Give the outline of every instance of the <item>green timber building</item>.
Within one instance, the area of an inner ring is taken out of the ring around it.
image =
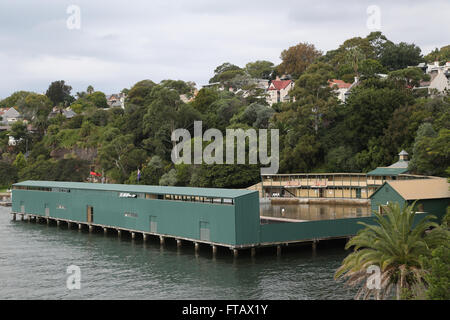
[[[414,180],[406,180],[386,181],[371,197],[371,207],[372,211],[382,212],[384,207],[391,202],[398,202],[402,208],[406,205],[410,205],[415,202],[415,211],[435,215],[440,219],[445,215],[447,208],[450,204],[450,185],[445,178],[438,178]]]
[[[144,241],[148,235],[159,236],[162,243],[165,238],[174,238],[178,243],[182,240],[194,242],[197,248],[202,243],[213,246],[213,252],[218,245],[232,249],[236,255],[238,249],[251,248],[253,253],[256,247],[269,246],[277,246],[277,251],[284,245],[299,242],[312,242],[314,247],[318,240],[345,238],[355,235],[363,226],[357,222],[373,223],[374,216],[357,217],[323,220],[271,221],[260,217],[259,191],[247,190],[204,188],[172,187],[137,185],[104,184],[71,182],[25,181],[12,185],[12,216],[20,215],[38,220],[56,221],[57,223],[78,224],[78,227],[88,226],[90,231],[97,227],[106,230],[127,231],[133,235],[142,233]],[[418,213],[417,220],[426,214]]]
[[[12,185],[12,212],[22,213],[77,223],[92,224],[92,225],[173,237],[234,247],[252,246],[258,238],[259,226],[259,201],[257,192],[246,190],[216,189],[210,188],[165,187],[159,186],[106,184],[70,182],[26,181]]]

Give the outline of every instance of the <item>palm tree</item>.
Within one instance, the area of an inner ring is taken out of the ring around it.
[[[411,290],[423,284],[423,274],[421,266],[421,256],[430,256],[431,252],[445,238],[437,223],[430,221],[436,217],[428,215],[414,226],[414,219],[415,215],[413,211],[415,203],[402,209],[398,203],[389,203],[385,209],[385,216],[374,211],[376,224],[372,225],[359,222],[366,227],[358,232],[359,233],[347,243],[346,248],[354,247],[354,251],[345,258],[340,268],[336,271],[335,278],[347,278],[347,285],[354,287],[358,286],[363,280],[364,283],[357,292],[355,299],[363,298],[368,300],[372,295],[377,299],[383,299],[391,294],[392,289],[396,288],[396,296],[399,300],[404,289]],[[372,289],[365,283],[371,275],[367,269],[372,266],[380,267],[380,289]],[[427,232],[431,228],[436,228],[431,232]]]

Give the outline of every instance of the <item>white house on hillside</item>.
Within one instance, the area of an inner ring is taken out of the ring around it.
[[[425,71],[423,72],[430,75],[430,81],[421,81],[419,86],[414,89],[428,89],[428,93],[431,93],[434,89],[441,93],[450,90],[450,62],[448,62],[444,65],[440,66],[438,61],[431,64],[421,63],[415,66]]]
[[[0,117],[2,117],[1,123],[7,125],[14,123],[21,119],[22,118],[21,114],[14,108],[13,107],[9,108],[6,108],[0,109]]]
[[[267,89],[268,96],[267,97],[267,103],[271,106],[276,103],[290,101],[289,91],[293,89],[294,87],[294,81],[292,80],[281,80],[277,76],[276,80],[271,81],[270,85]]]
[[[330,87],[334,89],[334,90],[338,95],[338,99],[343,102],[345,102],[347,92],[352,85],[351,83],[347,83],[342,80],[334,79],[332,79],[328,81]]]

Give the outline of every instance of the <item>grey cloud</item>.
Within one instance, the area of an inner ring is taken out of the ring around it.
[[[34,1],[17,0],[0,2],[0,72],[7,77],[0,78],[0,97],[4,97],[19,89],[43,92],[51,81],[64,79],[74,88],[73,92],[84,90],[90,84],[108,94],[133,85],[137,81],[149,78],[155,81],[170,78],[195,81],[199,85],[206,83],[217,65],[227,61],[243,66],[250,61],[265,59],[278,63],[281,51],[299,42],[307,41],[324,51],[336,48],[346,39],[356,36],[365,36],[371,31],[366,28],[367,5],[378,4],[382,11],[382,32],[395,42],[403,41],[413,42],[422,47],[424,52],[447,44],[446,30],[450,30],[450,25],[444,14],[450,11],[448,1],[344,1],[306,1],[286,0],[282,2],[270,0],[239,0],[217,1],[206,0],[108,1],[67,0],[59,1],[46,0]],[[66,29],[67,7],[73,4],[81,7],[81,30],[70,30]]]

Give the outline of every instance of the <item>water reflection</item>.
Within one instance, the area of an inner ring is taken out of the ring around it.
[[[278,204],[262,203],[260,206],[260,212],[261,216],[270,217],[291,219],[300,220],[322,220],[339,219],[359,217],[367,216],[371,215],[370,206],[365,204],[354,204],[356,205],[342,204]]]
[[[201,246],[199,254],[195,255],[193,244],[185,243],[178,249],[174,241],[169,241],[161,248],[158,238],[150,238],[144,243],[140,237],[134,241],[124,233],[120,239],[115,232],[104,236],[103,231],[90,233],[86,230],[69,229],[19,221],[13,222],[5,211],[0,207],[0,299],[350,299],[355,295],[333,279],[334,273],[347,253],[343,249],[344,242],[328,248],[320,244],[316,257],[312,257],[310,247],[297,247],[284,250],[278,258],[273,248],[258,251],[253,259],[245,250],[235,259],[229,249],[220,248],[214,258],[210,246]],[[82,290],[66,290],[66,267],[74,263],[82,269]]]

